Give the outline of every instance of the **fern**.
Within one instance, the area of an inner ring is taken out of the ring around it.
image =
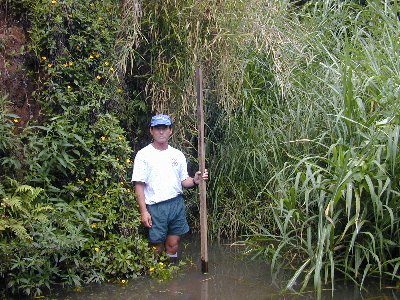
[[[8,234],[10,238],[17,237],[15,238],[26,240],[32,240],[32,237],[29,235],[25,224],[30,224],[32,220],[45,221],[47,220],[45,213],[51,210],[51,207],[38,204],[34,206],[33,202],[43,190],[40,188],[35,188],[31,186],[19,184],[15,179],[7,178],[0,187],[0,201],[1,205],[0,210],[1,214],[0,223],[0,235]]]
[[[16,221],[15,219],[0,219],[0,235],[1,235],[3,230],[4,231],[9,230],[13,232],[17,238],[24,240],[32,240],[32,237],[28,234],[26,229],[20,221]]]

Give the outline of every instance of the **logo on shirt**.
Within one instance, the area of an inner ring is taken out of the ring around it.
[[[174,167],[178,166],[178,163],[176,158],[172,158],[172,166]]]

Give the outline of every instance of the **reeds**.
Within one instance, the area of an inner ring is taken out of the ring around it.
[[[286,1],[186,1],[150,2],[143,4],[140,28],[143,41],[136,50],[140,55],[135,56],[135,72],[130,76],[143,81],[142,95],[153,111],[171,113],[176,121],[174,142],[184,146],[186,152],[195,156],[196,145],[194,79],[194,66],[200,62],[204,68],[206,94],[208,167],[210,171],[209,196],[209,228],[213,237],[249,237],[248,243],[272,262],[273,270],[290,265],[295,271],[286,288],[306,288],[312,282],[320,298],[323,284],[333,285],[338,276],[352,280],[361,286],[369,276],[398,278],[399,254],[399,166],[398,162],[400,70],[397,2],[368,1],[363,7],[351,1],[326,1],[310,2],[302,7],[293,7]]]

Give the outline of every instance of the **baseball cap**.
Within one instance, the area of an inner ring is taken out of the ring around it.
[[[172,124],[170,117],[166,115],[160,114],[157,115],[152,117],[151,120],[151,127],[159,125],[162,125],[171,126]]]

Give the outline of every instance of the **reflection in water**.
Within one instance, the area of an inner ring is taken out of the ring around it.
[[[112,284],[92,285],[79,292],[63,292],[51,298],[53,299],[68,299],[73,300],[82,299],[95,300],[122,299],[126,300],[157,299],[202,300],[236,300],[249,299],[253,300],[302,299],[315,299],[312,292],[301,295],[289,294],[280,294],[279,287],[282,283],[277,284],[278,280],[283,280],[283,276],[277,279],[272,277],[269,266],[265,263],[260,261],[253,261],[241,255],[242,246],[222,245],[209,245],[208,249],[209,263],[209,274],[201,274],[199,238],[192,238],[185,241],[181,256],[189,259],[194,263],[178,273],[176,277],[169,281],[163,282],[147,278],[142,278],[135,280],[130,280],[128,285],[122,286]],[[373,290],[376,294],[360,295],[358,288],[353,286],[343,286],[339,288],[336,284],[334,298],[331,297],[331,291],[325,290],[324,299],[336,299],[340,300],[355,299],[400,299],[399,292],[394,290],[386,290],[380,293],[377,289]]]
[[[204,279],[201,284],[201,300],[208,300],[208,279]]]

